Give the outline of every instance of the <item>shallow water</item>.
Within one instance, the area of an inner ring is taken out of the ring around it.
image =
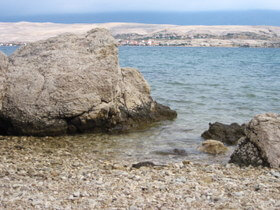
[[[178,112],[178,118],[174,121],[163,122],[152,128],[127,134],[117,135],[98,135],[90,134],[61,138],[59,140],[67,139],[72,141],[74,147],[83,144],[90,149],[99,151],[100,156],[136,160],[153,160],[157,162],[179,161],[183,159],[190,159],[199,161],[224,162],[228,159],[230,152],[225,155],[215,157],[200,153],[196,150],[202,140],[200,134],[208,128],[208,123],[217,121],[225,123],[235,122],[242,123],[249,121],[255,114],[266,112],[280,112],[280,49],[250,48],[191,48],[169,47],[120,47],[120,65],[138,68],[142,73],[151,86],[153,98],[159,102],[169,106]],[[11,53],[17,48],[0,47],[7,55]],[[187,154],[172,154],[174,149],[184,149]]]

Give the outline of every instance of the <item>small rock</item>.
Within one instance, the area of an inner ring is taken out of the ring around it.
[[[273,171],[269,173],[272,173],[270,174],[277,178],[280,178],[280,172],[276,171],[278,172]]]
[[[140,209],[135,206],[131,206],[130,205],[129,210],[137,210]]]
[[[145,167],[152,167],[156,166],[153,162],[149,161],[143,161],[145,162],[140,162],[136,164],[132,164],[132,167],[135,168],[140,169],[138,168]]]
[[[186,183],[186,181],[187,181],[185,177],[179,177],[181,178],[176,178],[174,181],[177,183]]]
[[[239,197],[243,196],[244,194],[245,193],[241,191],[239,192],[234,192],[233,195]]]
[[[207,153],[216,155],[217,154],[221,154],[227,152],[228,148],[224,146],[224,144],[222,142],[214,140],[207,140],[203,142],[201,147],[199,147],[199,151]]]
[[[75,197],[80,197],[80,192],[74,192],[73,195]]]
[[[254,190],[257,191],[258,191],[262,188],[259,187],[261,186],[257,184],[257,185],[254,186]]]
[[[182,163],[183,165],[187,165],[191,164],[191,161],[187,160],[183,160]]]
[[[86,192],[87,191],[83,192],[79,195],[82,197],[88,197],[90,195]]]
[[[75,199],[73,195],[71,195],[67,198],[70,200],[74,200]]]

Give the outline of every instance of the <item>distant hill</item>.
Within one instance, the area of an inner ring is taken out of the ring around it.
[[[67,24],[45,23],[19,22],[17,23],[0,23],[0,43],[22,43],[31,42],[44,39],[55,36],[62,33],[69,32],[79,34],[83,33],[93,28],[100,27],[109,29],[121,45],[149,45],[172,46],[206,47],[280,47],[280,27],[272,26],[239,26],[235,25],[215,26],[191,26],[151,24],[125,23],[113,23],[91,24]]]
[[[66,23],[95,23],[118,22],[128,22],[152,24],[162,24],[185,25],[265,25],[280,26],[280,11],[266,10],[251,10],[247,11],[223,11],[201,12],[117,12],[105,13],[83,14],[74,14],[54,15],[20,16],[14,16],[6,17],[0,15],[0,22],[17,22],[21,21],[36,22],[43,22]]]

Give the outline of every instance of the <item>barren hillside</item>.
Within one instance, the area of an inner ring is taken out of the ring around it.
[[[280,47],[280,27],[270,26],[203,26],[189,26],[167,25],[149,24],[127,23],[115,23],[93,24],[67,24],[45,23],[19,22],[15,23],[0,23],[0,43],[22,43],[31,42],[44,39],[55,36],[59,34],[69,32],[78,34],[83,33],[93,28],[100,27],[109,29],[116,38],[119,39],[120,44],[127,45],[151,45],[186,46],[211,46],[246,47]]]

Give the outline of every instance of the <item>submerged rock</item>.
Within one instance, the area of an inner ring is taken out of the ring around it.
[[[157,151],[153,152],[158,155],[167,155],[182,156],[186,156],[189,154],[185,151],[187,150],[182,149],[178,149],[176,148],[171,150]]]
[[[2,107],[0,115],[3,122],[1,132],[5,134],[32,135],[57,135],[80,132],[104,132],[123,131],[145,125],[155,121],[176,118],[176,112],[165,106],[158,104],[151,98],[149,86],[140,73],[133,68],[119,68],[117,43],[106,29],[94,29],[83,35],[65,34],[42,41],[29,44],[19,49],[9,57],[9,66],[4,76],[0,75],[5,82],[5,92],[1,102]],[[5,61],[3,66],[2,55],[0,55],[0,61],[1,75],[5,70]]]
[[[229,145],[236,144],[241,137],[245,136],[244,127],[244,125],[240,126],[239,124],[235,123],[228,125],[217,122],[216,122],[213,124],[209,123],[209,129],[202,134],[201,136],[205,139],[211,139],[221,141],[224,143],[229,144]]]
[[[246,126],[246,137],[240,142],[238,146],[234,152],[231,156],[230,162],[235,163],[242,166],[246,166],[250,165],[255,166],[266,166],[280,168],[280,115],[273,113],[265,113],[267,114],[256,115]]]
[[[228,150],[228,149],[222,142],[214,140],[207,140],[203,142],[202,141],[202,145],[203,146],[199,147],[199,151],[207,153],[216,155],[217,154],[222,154],[227,152]]]

